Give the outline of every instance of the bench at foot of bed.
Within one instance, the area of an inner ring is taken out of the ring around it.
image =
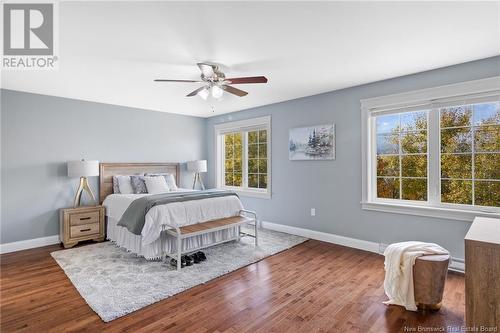
[[[258,246],[258,220],[255,212],[245,210],[241,210],[237,216],[199,223],[182,227],[173,227],[166,232],[175,237],[177,241],[177,253],[166,254],[166,255],[177,260],[177,270],[181,270],[181,258],[182,254],[195,251],[207,247],[234,240],[239,240],[241,236],[249,236],[255,238],[255,246]],[[187,238],[200,235],[207,234],[213,232],[234,228],[235,227],[239,228],[238,229],[236,238],[232,238],[215,243],[200,247],[182,251],[182,241]],[[241,226],[245,224],[251,224],[254,228],[254,235],[242,232],[241,231]]]

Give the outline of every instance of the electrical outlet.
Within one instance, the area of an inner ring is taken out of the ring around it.
[[[316,209],[315,208],[311,208],[310,214],[312,215],[310,216],[316,216]]]

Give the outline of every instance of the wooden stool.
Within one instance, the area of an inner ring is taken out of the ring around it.
[[[428,255],[419,257],[416,260],[413,268],[414,288],[415,301],[419,309],[423,310],[427,309],[432,310],[439,310],[441,306],[445,282],[447,274],[450,257],[449,255]]]

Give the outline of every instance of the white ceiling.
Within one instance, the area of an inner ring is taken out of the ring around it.
[[[432,69],[488,57],[500,54],[500,2],[252,2],[183,3],[175,2],[68,2],[60,2],[60,62],[58,71],[2,71],[2,87],[17,90],[203,117],[213,116],[210,106],[215,105],[215,114],[230,112]],[[245,98],[227,95],[220,101],[207,102],[198,97],[183,97],[200,85],[193,83],[154,83],[154,78],[199,79],[199,71],[195,64],[201,61],[221,63],[228,77],[266,75],[269,84],[237,85],[250,93]]]

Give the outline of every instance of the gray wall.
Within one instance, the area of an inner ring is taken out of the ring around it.
[[[78,180],[67,178],[66,161],[84,158],[98,160],[104,162],[182,162],[205,157],[205,120],[201,118],[191,117],[104,104],[5,90],[1,90],[1,231],[0,243],[6,243],[58,234],[58,208],[71,206]],[[184,170],[181,184],[190,185],[191,175]],[[97,176],[90,179],[94,193],[98,193]]]
[[[438,243],[445,247],[456,257],[463,258],[463,239],[470,224],[462,221],[440,219],[362,210],[360,205],[361,197],[361,122],[360,99],[391,94],[500,75],[500,56],[487,59],[360,86],[238,112],[211,118],[207,122],[207,134],[210,184],[214,186],[214,124],[268,115],[272,115],[272,199],[242,198],[246,208],[256,210],[264,221],[272,222],[346,236],[375,242],[388,243],[405,240],[420,240]],[[336,123],[336,161],[288,161],[288,128],[332,122]],[[316,217],[310,217],[310,211],[312,207],[316,208]]]

